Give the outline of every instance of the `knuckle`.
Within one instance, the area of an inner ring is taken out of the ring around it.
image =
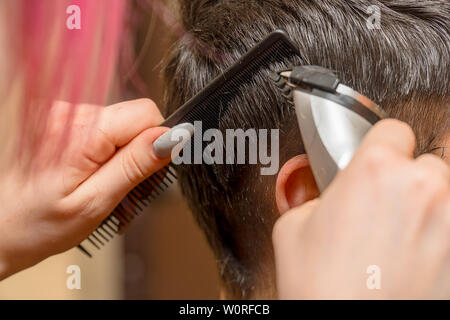
[[[448,180],[441,176],[435,176],[437,177],[433,178],[435,182],[434,187],[435,185],[436,192],[446,195],[450,198],[450,183]]]
[[[433,154],[427,153],[423,154],[422,154],[415,159],[415,162],[422,165],[423,167],[432,168],[439,168],[442,166],[441,163],[442,160],[437,156]]]
[[[398,130],[402,131],[405,135],[410,137],[413,138],[415,137],[415,134],[413,130],[410,125],[405,122],[395,119],[391,119],[391,121],[394,121],[396,126],[397,126]]]
[[[427,153],[419,155],[416,159],[416,162],[427,161],[433,161],[437,158],[436,155],[435,155],[428,153]]]
[[[85,220],[86,219],[91,219],[94,217],[97,210],[100,206],[99,201],[102,197],[101,191],[97,188],[93,188],[95,189],[84,195],[82,199],[77,199],[75,202],[73,197],[69,196],[62,199],[58,202],[55,208],[54,213],[58,218],[68,219],[72,219],[76,216],[81,217]]]
[[[430,183],[429,174],[428,170],[426,170],[422,168],[416,168],[416,170],[412,171],[410,174],[410,180],[412,184],[420,190],[421,189],[429,187],[431,185]]]
[[[430,171],[430,174],[439,175],[443,177],[450,178],[450,170],[449,166],[445,163],[445,161],[436,155],[428,153],[427,154],[423,154],[419,156],[416,160],[416,163],[422,165],[422,166]]]
[[[138,100],[139,103],[143,103],[141,104],[146,107],[150,113],[159,113],[159,109],[154,101],[148,98],[143,98]]]
[[[100,199],[103,199],[104,197],[101,192],[97,187],[94,192],[87,196],[78,208],[78,213],[85,218],[95,220],[96,217],[98,213],[97,210],[101,207],[99,204]]]
[[[85,140],[80,143],[79,145],[82,149],[83,156],[98,165],[100,165],[110,158],[114,153],[116,148],[114,143],[102,129],[98,128],[90,128],[86,129]]]
[[[391,118],[387,119],[384,119],[378,122],[378,123],[374,125],[383,129],[384,131],[385,127],[388,127],[394,129],[397,134],[401,134],[403,136],[407,138],[413,138],[414,140],[415,134],[413,130],[409,124],[403,121],[397,119]]]
[[[424,167],[420,167],[415,169],[411,174],[410,179],[411,183],[415,190],[422,193],[425,192],[433,194],[438,193],[445,192],[448,188],[449,183],[443,176],[433,171],[432,169]]]
[[[159,108],[158,107],[155,102],[147,98],[142,98],[137,101],[140,105],[141,111],[139,112],[143,112],[146,118],[152,119],[151,124],[154,125],[159,125],[162,121],[163,123],[164,119]]]
[[[138,184],[138,183],[146,178],[145,172],[144,168],[140,165],[135,156],[132,150],[131,150],[123,154],[121,164],[124,175],[128,182],[132,185]]]

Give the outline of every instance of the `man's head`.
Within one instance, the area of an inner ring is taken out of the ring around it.
[[[204,87],[213,79],[272,31],[284,28],[298,48],[304,61],[291,61],[290,64],[318,65],[334,70],[342,82],[367,96],[377,103],[391,116],[409,122],[418,136],[418,154],[440,147],[448,128],[449,78],[450,6],[446,0],[421,3],[413,1],[320,0],[312,1],[282,0],[191,0],[180,3],[180,16],[187,34],[175,45],[165,72],[166,80],[167,114],[171,113]],[[261,74],[233,100],[227,113],[221,116],[220,129],[280,129],[280,172],[273,176],[261,176],[258,165],[190,165],[179,168],[181,187],[197,221],[204,232],[217,257],[220,270],[229,297],[271,297],[274,293],[274,281],[271,233],[273,224],[279,214],[317,196],[317,189],[303,149],[294,111],[268,79]],[[380,10],[380,29],[368,29],[368,8],[375,4]],[[276,65],[279,70],[289,65]]]

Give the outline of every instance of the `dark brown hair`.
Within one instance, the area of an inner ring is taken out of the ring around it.
[[[165,70],[167,105],[166,114],[170,114],[201,89],[210,81],[274,29],[284,29],[298,46],[305,64],[318,65],[334,70],[343,82],[372,99],[393,117],[406,121],[412,126],[418,137],[418,153],[426,152],[437,146],[447,129],[449,96],[450,44],[449,26],[450,6],[448,1],[408,1],[326,0],[306,1],[284,0],[192,0],[180,2],[180,17],[187,34],[176,43]],[[273,274],[264,270],[272,267],[271,230],[277,214],[274,197],[275,176],[260,176],[256,165],[193,165],[179,168],[181,188],[199,225],[203,230],[217,257],[221,275],[231,297],[249,298],[255,288],[269,288],[273,281]],[[221,128],[280,128],[280,165],[293,156],[302,152],[301,139],[293,111],[265,77],[258,77],[235,100],[220,124]],[[367,8],[372,5],[379,6],[381,14],[381,29],[369,29],[366,24],[368,17]]]

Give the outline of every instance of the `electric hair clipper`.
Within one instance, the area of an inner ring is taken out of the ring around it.
[[[347,166],[365,135],[374,124],[387,116],[379,106],[366,97],[341,83],[337,77],[330,70],[315,66],[299,66],[280,73],[276,82],[285,96],[294,103],[296,114],[304,145],[318,187],[321,192],[329,185],[339,171]]]

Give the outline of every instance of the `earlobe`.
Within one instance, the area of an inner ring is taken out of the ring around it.
[[[319,192],[311,170],[307,156],[303,154],[294,157],[287,161],[280,170],[277,178],[275,196],[279,212],[282,214],[294,207],[300,206],[302,204],[319,196]]]

